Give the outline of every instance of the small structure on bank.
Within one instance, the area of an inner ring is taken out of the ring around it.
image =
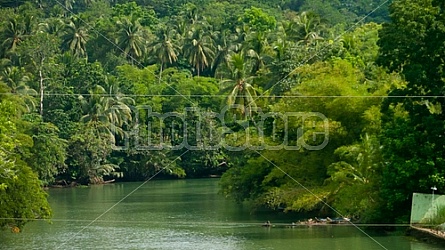
[[[445,195],[424,194],[420,193],[413,193],[412,205],[411,212],[410,225],[414,226],[425,227],[438,226],[445,223]]]
[[[431,235],[445,240],[445,195],[429,194],[417,193],[413,193],[413,197],[412,202],[410,224],[411,228],[420,232],[427,232]]]

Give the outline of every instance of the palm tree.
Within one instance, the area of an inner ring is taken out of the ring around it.
[[[103,181],[103,176],[112,175],[121,176],[121,173],[115,171],[120,167],[107,161],[108,156],[111,153],[112,145],[116,143],[117,136],[124,138],[125,134],[123,126],[128,125],[132,119],[132,114],[130,106],[135,104],[133,99],[125,96],[121,93],[117,85],[110,84],[107,88],[97,85],[89,90],[89,94],[84,96],[79,97],[84,115],[79,119],[85,123],[84,130],[81,135],[74,138],[84,138],[75,143],[76,147],[81,147],[80,154],[84,155],[88,155],[87,161],[80,162],[84,177],[88,177],[90,182],[95,183],[99,183]]]
[[[215,54],[213,50],[214,48],[214,42],[212,38],[206,33],[206,31],[199,26],[196,26],[190,30],[188,36],[185,41],[183,49],[184,53],[190,64],[194,67],[197,72],[198,77],[202,71],[211,66],[211,63]]]
[[[19,43],[23,40],[25,36],[25,32],[22,27],[22,26],[18,20],[18,18],[11,18],[7,23],[2,35],[3,39],[2,47],[3,47],[5,53],[9,51],[15,51],[16,48]]]
[[[128,123],[132,119],[130,105],[134,105],[134,100],[128,97],[125,97],[121,94],[116,86],[110,86],[108,92],[101,85],[97,85],[92,89],[90,90],[88,98],[81,96],[79,97],[85,115],[81,117],[81,121],[88,123],[97,129],[98,136],[107,135],[113,143],[115,140],[115,133],[123,137],[124,134],[122,126]]]
[[[26,83],[30,81],[30,79],[23,68],[19,68],[15,66],[11,66],[13,67],[6,67],[1,73],[1,79],[8,85],[11,90],[12,93],[20,93],[22,89],[27,88]]]
[[[151,53],[155,56],[157,60],[159,60],[160,65],[159,82],[161,81],[162,74],[164,66],[168,64],[172,64],[178,60],[178,56],[180,48],[173,39],[176,33],[174,29],[165,26],[159,28],[157,34],[157,39],[152,45],[151,49]]]
[[[70,50],[74,55],[78,56],[87,57],[86,46],[88,39],[88,33],[86,28],[84,27],[81,19],[73,16],[65,26],[64,28],[63,43],[66,50]]]
[[[186,37],[189,30],[190,30],[190,26],[188,22],[183,18],[176,16],[172,19],[175,20],[173,26],[176,32],[176,35],[177,39],[182,41],[182,38]]]
[[[252,69],[252,73],[255,73],[262,68],[266,66],[266,63],[272,61],[273,57],[272,58],[273,50],[269,44],[267,36],[264,32],[251,32],[247,38],[245,51],[247,56],[254,60],[254,64]]]
[[[193,25],[196,24],[201,21],[200,18],[198,7],[195,4],[191,3],[187,3],[183,5],[179,14],[180,14],[180,16],[184,18],[184,22],[185,21],[189,24]]]
[[[228,63],[228,73],[227,78],[231,78],[222,81],[221,84],[224,85],[227,83],[231,84],[226,89],[231,88],[231,91],[228,97],[227,102],[228,106],[239,105],[243,107],[239,111],[244,118],[252,117],[252,111],[255,111],[257,108],[254,97],[256,96],[256,91],[250,82],[253,77],[248,77],[251,71],[252,65],[250,61],[245,59],[243,53],[234,53],[229,55],[227,59]]]
[[[221,64],[227,65],[227,59],[230,53],[239,51],[239,46],[234,42],[236,38],[236,36],[232,34],[231,35],[229,30],[224,30],[222,31],[217,31],[213,32],[213,35],[216,46],[216,53],[212,63],[212,68],[215,72],[215,74],[217,69]]]
[[[312,12],[303,12],[292,21],[294,22],[295,30],[290,32],[298,42],[308,45],[312,43],[323,39],[320,35],[320,32],[323,27],[323,23],[319,16]]]
[[[7,67],[1,72],[0,79],[7,84],[11,92],[11,93],[15,94],[20,95],[23,101],[25,107],[26,107],[28,112],[35,110],[36,104],[34,97],[38,94],[34,89],[30,88],[27,84],[30,80],[29,76],[23,68],[16,67],[15,65],[11,67]]]
[[[381,157],[381,152],[382,148],[379,143],[378,139],[365,134],[361,139],[362,140],[360,144],[339,147],[334,153],[340,157],[341,161],[334,163],[329,166],[329,172],[332,180],[342,182],[367,184],[375,177],[377,172],[381,170],[383,166],[383,161]]]
[[[251,28],[247,25],[242,25],[241,27],[237,27],[235,31],[236,31],[234,37],[233,41],[234,45],[234,51],[237,52],[238,52],[244,48],[245,44],[248,39],[248,35],[252,32],[250,29]]]
[[[22,25],[25,36],[29,36],[33,34],[34,33],[36,29],[35,29],[37,22],[34,15],[29,14],[22,17]]]
[[[117,35],[117,42],[116,42],[118,46],[121,50],[126,58],[130,60],[132,64],[139,58],[141,58],[145,52],[146,48],[146,39],[147,37],[145,33],[144,29],[141,25],[138,20],[132,19],[124,18],[117,22],[119,29]]]
[[[10,18],[6,23],[2,32],[1,39],[3,40],[2,45],[3,50],[5,54],[8,52],[14,52],[17,46],[27,37],[33,35],[36,22],[34,16],[30,14],[22,16],[15,15]]]
[[[59,18],[48,18],[46,22],[38,24],[41,31],[54,35],[58,36],[62,36],[65,26],[64,22]]]

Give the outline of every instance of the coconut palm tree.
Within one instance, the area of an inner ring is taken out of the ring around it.
[[[130,105],[134,105],[134,100],[128,97],[125,97],[121,94],[116,86],[110,86],[108,90],[99,85],[97,85],[89,91],[89,95],[87,97],[81,96],[79,98],[81,102],[84,113],[84,116],[81,117],[81,121],[89,124],[96,128],[98,136],[105,135],[109,137],[112,142],[115,142],[115,135],[117,134],[123,136],[124,134],[122,126],[128,123],[132,119]]]
[[[19,93],[21,89],[25,88],[27,82],[31,81],[30,80],[29,76],[28,76],[23,68],[19,68],[15,66],[11,66],[13,67],[6,67],[1,73],[1,79],[8,85],[11,90],[12,93]]]
[[[35,16],[30,14],[26,14],[22,16],[16,15],[9,18],[6,22],[2,31],[1,38],[3,40],[2,44],[2,48],[5,54],[9,52],[14,52],[19,44],[24,41],[26,37],[33,35],[35,31],[35,27],[36,23]]]
[[[234,52],[238,52],[245,48],[246,41],[248,40],[248,35],[253,31],[251,31],[249,26],[247,25],[242,25],[241,27],[237,27],[233,38]]]
[[[227,99],[227,103],[229,106],[238,105],[242,107],[237,111],[245,118],[252,117],[252,112],[256,111],[257,107],[255,101],[256,91],[254,87],[252,86],[251,81],[254,77],[249,76],[252,66],[252,62],[245,58],[244,53],[233,53],[228,56],[227,60],[228,64],[228,70],[226,75],[226,79],[221,82],[222,86],[227,85],[229,86],[225,88],[223,86],[223,90],[231,89],[230,93]]]
[[[65,23],[59,18],[48,18],[45,23],[40,23],[39,26],[40,31],[41,31],[54,35],[58,36],[62,36],[64,31],[65,25]]]
[[[183,18],[176,16],[175,17],[171,19],[175,20],[173,22],[173,27],[176,32],[176,39],[182,41],[182,39],[186,37],[189,30],[190,30],[190,26],[188,22]]]
[[[176,42],[174,38],[176,34],[176,31],[170,27],[164,26],[159,28],[156,35],[157,39],[151,46],[151,54],[157,59],[160,64],[159,83],[161,79],[164,66],[175,63],[178,59],[178,56],[180,49]]]
[[[216,45],[216,51],[215,56],[212,63],[212,68],[215,72],[216,73],[217,68],[222,64],[228,65],[227,64],[227,59],[230,53],[235,52],[239,50],[239,48],[235,42],[234,42],[236,38],[236,35],[230,34],[230,30],[224,30],[222,31],[215,31],[212,35]]]
[[[146,44],[147,36],[144,29],[141,25],[137,19],[123,18],[117,22],[119,29],[117,33],[116,42],[126,58],[131,61],[133,65],[137,59],[141,58],[144,54],[147,48]]]
[[[323,23],[320,17],[316,14],[312,12],[303,12],[292,21],[296,23],[295,24],[295,31],[293,31],[294,36],[298,42],[308,45],[312,43],[317,41],[322,40],[320,33],[323,27]]]
[[[260,69],[265,67],[267,63],[273,61],[273,49],[270,45],[267,37],[264,32],[251,32],[248,36],[245,46],[246,55],[252,59],[253,59],[254,64],[252,69],[252,73],[254,74]]]
[[[365,134],[362,138],[361,144],[339,147],[335,152],[339,157],[341,161],[334,163],[330,165],[328,171],[334,181],[353,183],[358,183],[367,184],[375,177],[377,172],[381,170],[383,166],[383,161],[381,157],[381,152],[382,148],[376,138]]]
[[[38,23],[34,15],[30,14],[26,15],[25,14],[22,18],[21,16],[21,21],[23,29],[25,36],[29,36],[33,34],[36,30],[36,26]]]
[[[275,52],[275,59],[279,61],[283,60],[286,56],[286,50],[291,46],[293,42],[289,40],[292,40],[290,36],[290,35],[292,35],[287,33],[293,30],[289,28],[290,23],[293,23],[288,21],[283,21],[278,24],[277,28],[277,32],[275,34],[275,38],[272,43],[272,48]]]
[[[87,58],[86,46],[88,39],[88,30],[84,27],[83,22],[80,18],[72,16],[64,28],[63,41],[63,45],[65,49],[71,51],[74,55]]]
[[[198,76],[199,76],[202,71],[211,66],[211,64],[215,54],[214,51],[214,42],[210,35],[203,29],[201,25],[197,25],[190,30],[187,37],[184,42],[183,52],[185,56],[196,71]]]
[[[29,76],[24,69],[14,66],[10,66],[12,67],[7,67],[1,72],[0,77],[1,80],[6,83],[12,93],[21,96],[23,103],[26,108],[28,112],[35,110],[36,105],[36,101],[34,97],[38,95],[37,91],[29,87],[27,84],[30,80]]]
[[[25,32],[22,27],[22,26],[19,21],[18,18],[11,18],[7,23],[4,30],[3,29],[2,40],[3,40],[2,47],[5,53],[11,51],[15,51],[16,48],[19,43],[23,40],[25,36]]]

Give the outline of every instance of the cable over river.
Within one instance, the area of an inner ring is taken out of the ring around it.
[[[337,250],[356,249],[366,250],[389,249],[421,250],[444,249],[438,245],[425,243],[404,235],[402,230],[394,233],[386,233],[377,229],[369,231],[362,227],[339,225],[322,225],[289,227],[283,226],[302,219],[295,214],[272,213],[263,211],[251,212],[249,207],[236,204],[218,194],[218,179],[199,179],[197,180],[172,180],[150,181],[141,186],[142,183],[121,183],[84,187],[49,190],[49,199],[54,213],[52,223],[37,221],[29,223],[20,234],[15,234],[4,231],[0,236],[0,249],[158,249],[162,250],[193,249],[244,249],[248,250],[269,249],[333,249]],[[277,226],[268,227],[260,226],[268,220]]]

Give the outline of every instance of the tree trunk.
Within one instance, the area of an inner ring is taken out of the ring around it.
[[[39,70],[40,82],[40,116],[43,116],[43,108],[44,92],[44,87],[43,83],[44,79],[43,77],[42,70]]]
[[[163,63],[161,62],[160,70],[159,77],[159,83],[158,81],[159,85],[161,83],[163,68]]]

